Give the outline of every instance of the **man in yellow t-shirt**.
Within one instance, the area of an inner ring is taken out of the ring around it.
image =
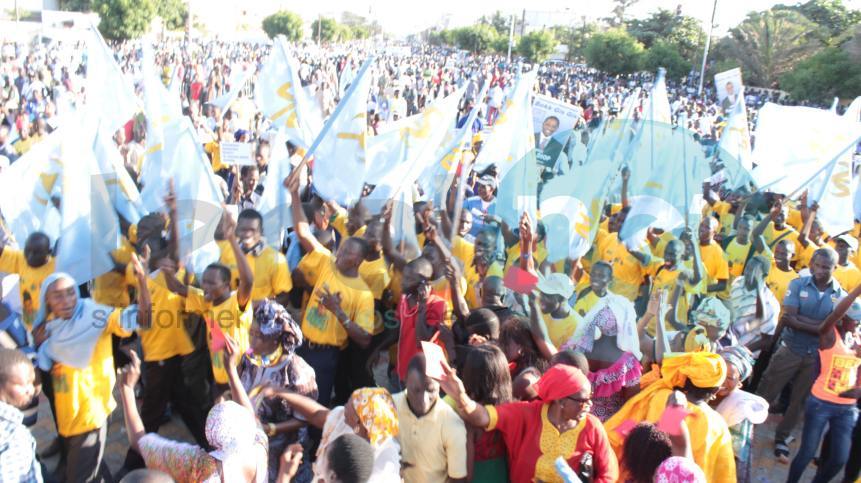
[[[793,251],[795,247],[791,240],[782,240],[775,245],[773,252],[773,265],[766,279],[766,284],[772,291],[778,301],[782,303],[790,282],[799,276],[792,267],[790,261],[793,257]]]
[[[722,248],[714,239],[718,224],[718,221],[712,217],[708,217],[701,221],[699,229],[699,246],[702,262],[705,269],[706,287],[706,295],[713,295],[725,300],[728,299],[727,289],[729,276],[729,266]]]
[[[26,327],[30,328],[34,318],[40,307],[40,294],[42,281],[55,271],[55,260],[51,255],[51,247],[49,237],[41,232],[34,232],[28,236],[23,252],[4,245],[0,243],[0,272],[19,275],[19,287],[23,310],[23,317]]]
[[[637,251],[629,251],[618,237],[618,232],[612,232],[605,235],[595,248],[600,259],[609,263],[613,266],[613,280],[610,290],[629,299],[632,303],[639,296],[640,288],[646,276],[652,276],[663,262],[659,259]]]
[[[223,220],[224,235],[229,243],[236,258],[239,272],[239,281],[237,291],[231,291],[230,269],[221,263],[210,264],[204,271],[201,281],[201,289],[186,286],[176,278],[176,274],[166,265],[161,266],[168,290],[186,298],[185,311],[203,316],[207,327],[207,339],[215,384],[215,398],[219,399],[228,388],[228,379],[226,369],[223,365],[223,339],[229,337],[233,339],[242,353],[247,350],[249,342],[249,330],[253,316],[251,297],[254,278],[251,266],[243,255],[236,236],[236,222],[229,213],[225,212]]]
[[[263,219],[258,211],[251,209],[246,209],[239,213],[236,229],[236,235],[239,240],[242,251],[252,270],[254,281],[254,286],[251,293],[251,299],[253,303],[266,299],[274,298],[285,307],[289,305],[288,296],[293,287],[289,269],[284,255],[267,245],[263,237]],[[238,288],[239,274],[236,257],[231,249],[223,249],[219,261],[231,270],[231,286],[234,290]],[[222,243],[220,247],[229,246],[229,243]]]
[[[287,181],[290,191],[295,232],[306,255],[304,261],[317,278],[306,282],[314,286],[303,316],[302,326],[305,342],[298,352],[315,371],[319,393],[318,401],[326,407],[330,403],[342,350],[348,346],[348,341],[352,341],[362,348],[367,348],[371,343],[371,334],[374,329],[374,300],[371,291],[359,275],[359,267],[368,255],[368,243],[361,238],[351,237],[343,241],[335,255],[321,245],[313,234],[301,206],[298,176],[290,176]]]
[[[582,323],[582,318],[576,311],[572,310],[568,300],[574,295],[574,288],[573,283],[569,277],[562,273],[552,273],[548,275],[540,277],[537,288],[540,293],[539,302],[539,307],[551,341],[557,349],[564,344],[575,334],[578,327]]]
[[[96,277],[93,283],[93,287],[92,298],[98,303],[118,308],[122,308],[128,306],[130,302],[128,277],[127,268],[130,268],[131,254],[134,249],[125,237],[121,237],[120,242],[120,247],[112,251],[110,255],[115,266],[113,270]]]
[[[749,216],[745,215],[738,220],[736,233],[726,246],[725,252],[729,268],[730,279],[728,284],[731,286],[733,280],[743,274],[745,264],[748,258],[752,246],[750,236],[753,219]]]
[[[858,240],[850,234],[843,234],[835,238],[835,246],[838,256],[838,264],[832,276],[840,283],[842,288],[848,292],[852,291],[856,287],[861,284],[861,270],[851,262],[858,248]]]

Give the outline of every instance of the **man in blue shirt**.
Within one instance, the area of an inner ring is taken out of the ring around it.
[[[847,294],[832,276],[837,264],[837,254],[830,248],[822,248],[815,251],[811,259],[810,268],[812,276],[799,277],[790,283],[784,298],[780,323],[783,329],[778,345],[762,378],[758,394],[771,403],[775,402],[788,382],[792,380],[792,392],[790,404],[775,431],[775,456],[782,461],[788,463],[790,435],[803,415],[804,404],[818,372],[819,328],[838,301]]]

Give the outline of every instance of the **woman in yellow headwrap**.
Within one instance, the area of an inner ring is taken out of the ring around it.
[[[726,376],[726,366],[722,357],[711,352],[693,352],[678,354],[665,354],[661,370],[661,378],[647,387],[627,402],[605,425],[611,444],[617,456],[621,455],[624,438],[617,430],[625,421],[657,423],[665,409],[668,398],[674,389],[681,390],[687,398],[687,408],[690,413],[685,419],[691,434],[691,447],[694,459],[703,470],[710,483],[735,482],[735,464],[731,436],[724,419],[707,404],[721,386]]]

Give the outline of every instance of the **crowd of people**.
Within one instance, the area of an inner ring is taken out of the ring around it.
[[[632,206],[626,190],[631,171],[621,171],[621,189],[609,199],[590,251],[581,258],[549,262],[544,223],[524,213],[517,227],[507,225],[495,211],[500,180],[494,167],[477,172],[468,168],[504,107],[518,69],[502,60],[414,46],[412,55],[380,54],[368,99],[368,137],[464,86],[460,112],[450,125],[462,126],[476,108],[473,142],[460,153],[462,167],[439,205],[416,187],[412,205],[420,254],[409,254],[393,239],[393,206],[372,213],[361,200],[346,207],[315,193],[313,175],[295,142],[274,147],[273,125],[254,103],[254,84],[269,48],[252,44],[166,40],[156,46],[155,61],[163,81],[192,122],[228,205],[215,233],[220,259],[194,274],[180,260],[176,194],[169,188],[162,209],[123,226],[121,245],[111,254],[115,268],[89,281],[55,271],[56,233],[38,231],[14,241],[7,230],[0,247],[0,271],[17,277],[17,293],[2,293],[0,324],[0,481],[440,482],[445,481],[752,482],[754,430],[772,413],[782,413],[774,441],[774,457],[790,465],[787,482],[798,481],[816,458],[814,482],[857,480],[861,461],[857,422],[861,376],[861,268],[861,222],[849,233],[824,234],[806,196],[732,189],[705,181],[702,221],[677,235],[650,228],[646,245],[631,250],[618,235]],[[71,44],[5,44],[0,72],[0,174],[63,123],[63,117],[97,93],[83,92],[86,62]],[[581,108],[582,116],[565,148],[567,164],[543,177],[579,169],[576,151],[605,120],[619,116],[626,99],[653,80],[650,75],[615,78],[578,64],[538,65],[536,91]],[[332,113],[366,50],[356,47],[297,46],[302,84],[324,118]],[[668,83],[671,108],[705,146],[715,145],[728,116],[711,89],[699,97],[683,84]],[[292,225],[278,244],[268,244],[259,207],[274,151],[287,149],[293,170],[280,186],[291,200]],[[147,158],[146,118],[141,113],[113,138],[129,173],[137,183]],[[113,474],[105,463],[105,443],[118,389],[129,444],[123,467]],[[59,465],[49,472],[30,432],[41,397],[49,402]],[[131,80],[141,78],[140,41],[113,46],[117,63]],[[220,142],[251,142],[256,164],[241,167],[221,163]],[[194,441],[173,441],[157,434],[169,414],[179,415]],[[746,98],[750,122],[772,93],[749,92]],[[218,100],[233,90],[241,91],[228,106]],[[640,118],[643,100],[637,98],[633,115]]]

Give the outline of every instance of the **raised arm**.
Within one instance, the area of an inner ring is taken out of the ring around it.
[[[804,219],[804,224],[800,233],[799,232],[798,240],[805,249],[810,243],[809,235],[819,207],[817,203],[813,203],[815,204],[807,210],[806,206],[802,212],[802,216]]]
[[[532,337],[536,344],[542,357],[549,361],[558,351],[550,338],[549,333],[545,324],[539,307],[536,301],[536,298],[532,293],[529,298],[530,312],[530,330]]]
[[[629,168],[626,165],[621,171],[622,182],[621,191],[621,200],[623,209],[631,205],[628,197],[629,185],[629,181],[631,173]]]
[[[475,402],[467,395],[462,382],[456,374],[455,370],[450,367],[447,363],[443,363],[443,368],[444,376],[440,381],[440,386],[446,394],[450,395],[454,400],[456,404],[458,412],[463,420],[468,424],[472,426],[484,429],[490,424],[490,416],[486,408],[482,405]]]
[[[394,247],[391,231],[392,205],[391,199],[386,205],[383,211],[383,219],[384,221],[382,237],[382,244],[383,252],[387,260],[394,265],[397,270],[402,271],[404,267],[408,262],[404,256]]]
[[[132,264],[138,287],[137,296],[137,304],[138,308],[137,315],[137,324],[139,328],[147,329],[151,327],[152,315],[152,310],[151,295],[148,288],[146,275],[147,271],[145,267],[148,265],[148,257],[149,251],[147,247],[146,252],[147,256],[142,260],[133,252],[131,258]]]
[[[164,200],[168,208],[168,218],[167,222],[170,230],[170,234],[168,242],[168,249],[169,257],[175,262],[179,263],[179,219],[177,209],[176,199],[173,179],[169,180],[168,193]]]
[[[146,433],[146,431],[139,412],[137,406],[134,389],[140,377],[140,360],[137,354],[134,350],[130,350],[129,354],[131,361],[120,371],[120,392],[126,432],[130,448],[139,452],[139,441]]]
[[[237,343],[230,337],[225,334],[225,349],[222,354],[223,364],[226,369],[230,388],[233,401],[239,404],[256,416],[256,412],[253,405],[250,400],[239,377],[237,368],[239,364],[242,354]]]
[[[322,429],[330,412],[330,410],[313,399],[305,396],[284,390],[277,391],[269,387],[261,391],[261,397],[276,397],[286,402],[291,408],[305,419],[311,426]]]
[[[226,209],[225,205],[222,205],[224,216],[223,230],[225,238],[229,242],[235,257],[239,274],[239,282],[237,292],[237,300],[239,307],[244,308],[250,302],[254,279],[253,271],[244,253],[239,245],[236,233],[236,221]]]
[[[286,178],[285,183],[290,193],[291,199],[291,210],[293,221],[293,227],[302,248],[306,252],[313,252],[324,248],[312,233],[310,226],[304,212],[299,192],[299,176],[294,174],[300,170],[296,169]]]
[[[460,283],[461,276],[459,270],[455,265],[454,259],[448,259],[446,266],[446,277],[449,283],[452,301],[453,312],[457,318],[464,321],[470,315],[471,311],[461,290]]]
[[[842,298],[823,322],[819,330],[820,337],[830,334],[838,321],[842,319],[848,311],[855,300],[861,293],[861,284],[852,290],[846,297]]]

